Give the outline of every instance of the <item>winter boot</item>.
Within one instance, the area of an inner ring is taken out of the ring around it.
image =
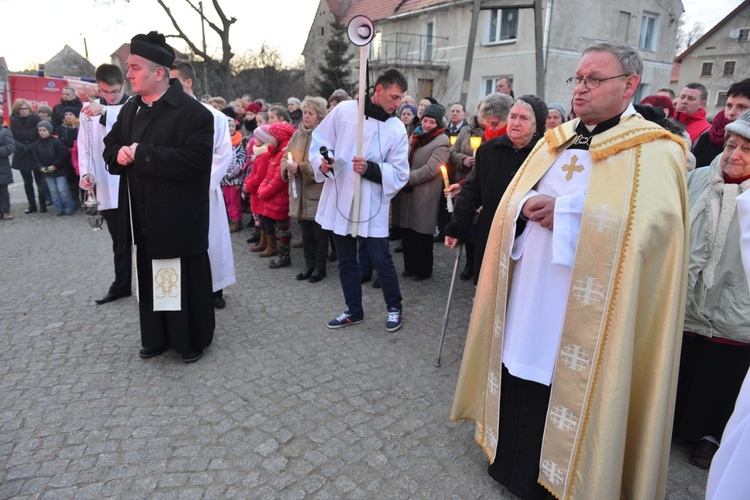
[[[230,220],[229,223],[229,232],[232,233],[242,230],[242,221],[240,220]]]
[[[278,250],[279,258],[272,260],[269,264],[270,269],[275,269],[284,267],[288,267],[291,265],[290,250],[290,243],[283,243],[282,244],[280,240],[277,246]]]
[[[260,241],[260,237],[261,233],[260,232],[260,228],[256,227],[254,229],[254,233],[251,237],[247,239],[247,243],[257,243]]]
[[[276,242],[276,236],[272,234],[266,233],[266,239],[267,245],[265,250],[258,254],[260,258],[264,258],[278,255],[279,254]]]
[[[260,232],[260,238],[257,244],[250,248],[251,252],[263,252],[267,247],[267,239],[265,230],[261,229]]]

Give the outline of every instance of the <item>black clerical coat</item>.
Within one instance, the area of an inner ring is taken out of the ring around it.
[[[121,232],[128,232],[119,236],[121,241],[131,244],[128,185],[133,203],[136,239],[139,235],[147,237],[148,259],[161,259],[192,256],[208,251],[209,202],[208,197],[213,147],[213,116],[201,103],[184,93],[178,80],[170,80],[170,87],[162,97],[153,103],[147,127],[139,141],[133,140],[133,126],[141,101],[139,95],[129,101],[121,109],[116,123],[104,140],[105,147],[103,156],[110,173],[124,176],[120,185],[118,201]],[[122,146],[129,146],[134,142],[138,142],[134,162],[124,166],[117,163],[118,152]]]

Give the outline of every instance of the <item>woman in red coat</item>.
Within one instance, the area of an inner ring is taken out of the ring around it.
[[[287,122],[278,122],[270,125],[269,132],[271,139],[268,152],[270,156],[266,176],[258,189],[258,197],[263,202],[262,215],[263,226],[266,232],[267,246],[266,250],[258,255],[262,257],[267,257],[278,254],[280,259],[271,261],[268,267],[275,268],[287,267],[291,265],[290,252],[290,242],[291,234],[290,230],[288,185],[282,178],[280,165],[286,147],[294,132],[294,127]]]

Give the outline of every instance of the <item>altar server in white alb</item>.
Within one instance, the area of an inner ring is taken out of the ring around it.
[[[101,98],[85,104],[81,112],[78,139],[78,155],[80,174],[80,188],[87,190],[93,189],[99,203],[98,208],[105,221],[113,243],[115,279],[105,296],[96,300],[96,304],[105,304],[131,295],[132,265],[132,255],[127,241],[117,241],[118,229],[118,196],[120,176],[111,175],[107,169],[102,155],[104,147],[103,139],[115,123],[122,105],[130,98],[124,92],[124,75],[118,66],[110,64],[102,64],[96,70],[95,76],[98,86],[98,92]]]
[[[339,265],[339,273],[347,309],[344,313],[329,322],[328,327],[333,329],[364,322],[360,276],[357,258],[357,236],[363,238],[381,283],[387,310],[386,330],[391,332],[400,329],[402,320],[402,299],[396,272],[388,247],[388,218],[390,201],[407,182],[409,174],[407,137],[405,127],[395,114],[407,89],[406,79],[398,70],[391,69],[384,72],[376,81],[372,98],[366,98],[362,150],[363,157],[356,157],[356,150],[359,113],[357,101],[345,101],[335,107],[313,132],[309,155],[316,181],[325,182],[315,219],[324,229],[333,231]],[[356,176],[361,176],[359,215],[355,222],[352,218]],[[327,148],[329,160],[324,160],[321,155],[321,147]],[[353,222],[357,223],[357,233],[353,235]]]
[[[214,118],[214,145],[209,193],[209,244],[208,253],[211,266],[214,307],[218,309],[224,308],[226,304],[223,294],[223,289],[236,282],[233,254],[225,203],[220,183],[227,171],[232,157],[232,147],[228,127],[227,116],[206,103],[203,105],[211,112]],[[195,80],[195,71],[190,62],[181,58],[173,63],[170,70],[170,78],[176,78],[182,83],[184,92],[195,99],[193,87]]]

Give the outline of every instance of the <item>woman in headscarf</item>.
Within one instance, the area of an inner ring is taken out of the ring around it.
[[[445,134],[444,117],[445,111],[440,105],[431,104],[423,109],[421,123],[415,130],[411,138],[409,157],[410,170],[408,183],[397,196],[399,200],[394,209],[394,219],[400,230],[403,241],[404,271],[401,275],[419,281],[430,278],[433,268],[433,235],[437,221],[438,201],[442,194],[443,181],[440,166],[445,166],[449,158],[449,139]]]
[[[446,226],[445,245],[454,248],[459,243],[465,243],[471,240],[471,227],[476,209],[482,207],[476,226],[473,276],[476,285],[490,229],[498,205],[508,185],[533,148],[545,133],[548,113],[547,105],[536,95],[524,95],[517,99],[507,116],[507,133],[483,143],[477,151],[475,164],[468,180],[461,190],[455,206],[452,222]],[[487,118],[488,128],[490,122],[499,117]]]
[[[506,131],[508,114],[513,103],[513,99],[509,95],[501,93],[492,93],[485,97],[480,103],[477,115],[469,121],[469,125],[461,129],[455,143],[451,148],[450,161],[452,168],[451,188],[455,197],[459,194],[461,188],[468,180],[474,168],[476,156],[476,152],[471,146],[471,137],[477,137],[482,138],[480,144],[496,137],[502,136]],[[466,248],[466,265],[460,276],[460,280],[469,280],[475,275],[474,266],[476,251],[475,238],[472,236],[463,242]],[[476,217],[472,215],[472,219],[469,223],[471,228],[476,222]],[[499,203],[500,196],[496,199]],[[490,216],[490,222],[492,216],[494,212]]]

